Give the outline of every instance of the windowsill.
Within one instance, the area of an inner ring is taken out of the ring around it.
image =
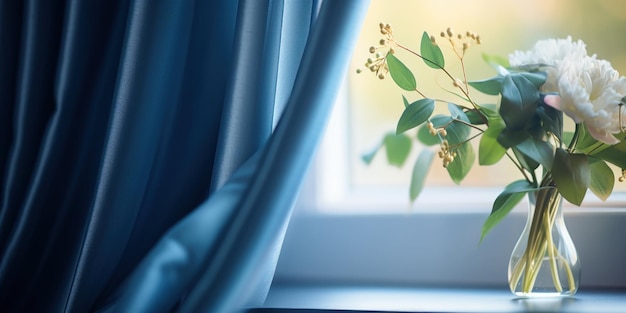
[[[277,285],[272,287],[265,303],[262,308],[252,310],[251,312],[323,312],[327,311],[370,312],[523,312],[623,312],[626,307],[626,291],[622,290],[614,291],[580,290],[575,297],[552,299],[517,299],[508,290],[496,289],[433,289],[406,287],[372,287],[354,286],[350,287],[322,286]]]

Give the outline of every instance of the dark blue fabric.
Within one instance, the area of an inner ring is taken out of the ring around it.
[[[267,290],[293,202],[323,126],[356,35],[357,25],[364,13],[365,1],[331,1],[320,6],[317,1],[248,0],[236,1],[172,0],[0,1],[0,276],[0,312],[167,312],[177,309],[184,312],[231,312],[247,304],[260,302]],[[274,133],[272,127],[285,106],[284,113]]]

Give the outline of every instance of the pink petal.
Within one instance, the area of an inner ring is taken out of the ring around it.
[[[544,103],[560,111],[564,111],[563,110],[561,106],[561,97],[557,95],[546,95],[544,98]]]

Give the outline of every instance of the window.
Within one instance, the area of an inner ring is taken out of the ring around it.
[[[506,183],[519,178],[500,175],[508,169],[476,166],[461,186],[454,186],[445,172],[432,168],[426,183],[426,188],[414,206],[409,205],[407,191],[413,157],[409,158],[403,170],[386,165],[382,150],[371,166],[361,163],[360,155],[370,149],[385,132],[392,130],[403,108],[401,100],[402,92],[390,82],[380,83],[367,73],[354,74],[368,56],[367,48],[378,41],[377,24],[383,22],[394,25],[396,38],[416,48],[422,31],[436,34],[450,26],[479,33],[484,43],[467,53],[469,80],[491,77],[494,73],[482,62],[481,53],[507,56],[514,49],[527,50],[540,38],[571,36],[586,41],[589,50],[610,61],[621,74],[626,75],[626,37],[621,36],[621,30],[626,28],[626,16],[615,1],[554,0],[510,1],[505,2],[452,0],[448,1],[405,1],[373,0],[354,58],[353,64],[328,127],[327,134],[289,230],[277,272],[277,281],[474,286],[506,287],[506,270],[509,256],[527,218],[524,204],[520,205],[479,244],[481,226],[490,211],[492,201]],[[567,225],[579,251],[583,269],[582,287],[626,287],[626,274],[620,261],[626,257],[626,247],[612,239],[626,237],[626,194],[614,193],[606,204],[590,198],[582,208],[566,207]],[[417,82],[433,83],[426,90],[436,90],[441,83],[434,71],[424,69]],[[626,184],[616,184],[616,188],[626,191]],[[371,90],[382,90],[373,95]]]

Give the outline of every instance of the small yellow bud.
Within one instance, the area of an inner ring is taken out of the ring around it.
[[[392,48],[390,48],[389,51],[390,54],[395,54],[395,50]]]
[[[382,73],[378,75],[378,78],[382,80],[383,79],[385,78],[384,73],[383,75]]]
[[[463,35],[462,34],[458,34],[457,37],[459,40],[463,39]]]
[[[444,137],[448,136],[447,135],[447,133],[446,129],[442,128],[440,128],[438,132]]]
[[[380,39],[379,44],[381,45],[385,45],[386,44],[386,40],[384,39]]]
[[[363,71],[360,69],[356,69],[356,73],[359,74]]]
[[[446,33],[442,31],[440,34],[441,37],[446,37]]]
[[[476,36],[476,42],[477,44],[481,44],[481,40],[480,36]]]
[[[454,35],[454,33],[451,27],[448,27],[446,31],[448,36],[449,37],[453,37]]]
[[[463,44],[463,50],[467,50],[470,46],[470,44],[466,42],[464,43]]]
[[[371,53],[375,53],[376,52],[376,48],[372,46],[372,47],[369,48],[369,52]]]

